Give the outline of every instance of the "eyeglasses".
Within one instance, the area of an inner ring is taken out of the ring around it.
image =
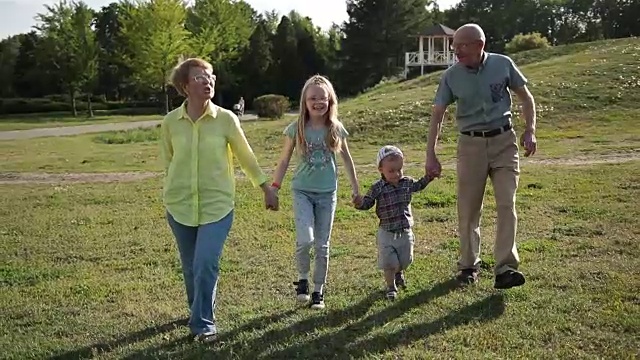
[[[217,79],[215,75],[200,74],[193,77],[194,81],[201,84],[213,83],[217,81],[215,80]]]
[[[472,45],[476,44],[476,41],[470,41],[472,42],[456,43],[452,43],[450,46],[450,50],[463,49],[465,49]]]

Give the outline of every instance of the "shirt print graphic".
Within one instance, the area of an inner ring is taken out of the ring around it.
[[[321,138],[316,142],[307,142],[306,161],[311,170],[323,170],[329,165],[331,161],[330,152],[325,143]]]
[[[496,83],[491,84],[490,87],[491,92],[492,100],[495,103],[499,102],[504,98],[506,86],[507,86],[507,82],[508,81],[504,80],[502,82]]]

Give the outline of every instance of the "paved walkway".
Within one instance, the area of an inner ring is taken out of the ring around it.
[[[0,140],[9,140],[26,139],[42,137],[67,136],[91,133],[97,133],[101,132],[125,130],[139,128],[149,128],[154,127],[160,124],[162,120],[153,120],[149,121],[143,121],[112,123],[105,123],[71,126],[63,126],[47,128],[42,128],[23,130],[0,131]],[[245,114],[239,119],[243,121],[259,120],[257,116],[253,114]],[[289,112],[285,116],[294,116],[298,114]]]

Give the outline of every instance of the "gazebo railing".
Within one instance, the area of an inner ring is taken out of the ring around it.
[[[451,65],[455,64],[457,60],[453,52],[438,51],[430,52],[423,52],[421,57],[421,52],[407,52],[405,55],[405,64],[408,66],[433,65]]]

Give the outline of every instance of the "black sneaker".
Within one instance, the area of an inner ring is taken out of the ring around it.
[[[512,270],[508,270],[503,273],[496,276],[494,286],[495,289],[507,289],[525,284],[525,279],[524,275],[520,272]]]
[[[292,283],[297,286],[296,287],[296,292],[297,300],[300,302],[305,302],[309,301],[310,297],[309,296],[309,287],[308,280],[306,279],[300,279],[299,281]]]
[[[397,300],[396,299],[398,293],[397,289],[393,287],[389,287],[386,291],[386,298],[391,301]]]
[[[402,271],[395,273],[395,283],[397,287],[402,287],[400,288],[406,289],[406,283],[404,275]]]
[[[325,308],[324,297],[322,293],[317,292],[313,292],[311,296],[311,301],[310,308],[313,309],[323,309]]]
[[[478,276],[479,273],[477,269],[463,269],[457,274],[456,278],[458,282],[464,285],[468,285],[477,282]]]

